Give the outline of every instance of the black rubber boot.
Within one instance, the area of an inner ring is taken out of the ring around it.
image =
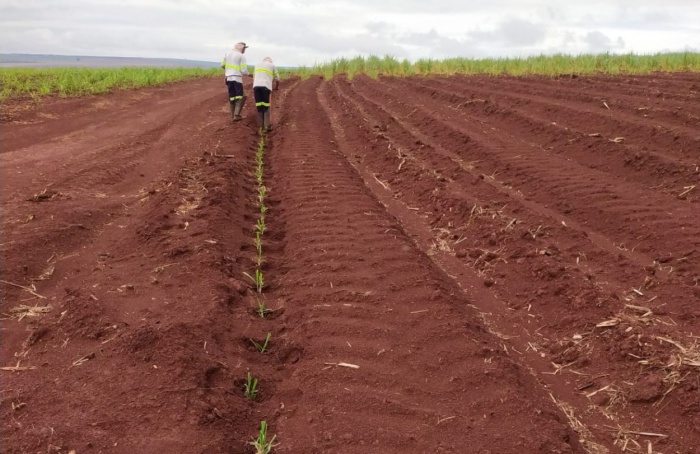
[[[247,97],[248,96],[243,96],[241,99],[237,100],[237,107],[236,114],[234,120],[235,121],[239,121],[243,119],[242,112],[243,112],[243,108],[245,104]]]
[[[270,117],[270,111],[269,109],[264,113],[263,118],[263,129],[266,131],[270,131],[272,128]]]
[[[229,101],[229,103],[228,104],[231,109],[231,119],[234,121],[236,121],[236,101]]]
[[[240,99],[235,101],[235,104],[233,112],[233,121],[239,121],[243,119],[241,115],[242,105],[242,99],[241,101]]]

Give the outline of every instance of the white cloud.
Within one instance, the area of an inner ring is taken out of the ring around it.
[[[458,0],[327,0],[272,0],[264,5],[214,0],[3,0],[0,6],[0,53],[19,53],[176,58],[215,61],[236,42],[242,40],[249,44],[248,57],[251,62],[270,54],[281,65],[312,64],[343,56],[390,54],[399,58],[440,58],[458,56],[472,57],[529,55],[542,53],[623,52],[645,53],[668,50],[700,49],[700,11],[693,0],[667,0],[660,6],[658,0],[590,0],[585,3],[569,4],[553,0],[492,0],[475,4]]]
[[[611,38],[599,31],[591,31],[586,34],[583,40],[588,46],[590,52],[593,53],[609,52],[618,49],[624,49],[624,40],[619,36],[615,42]]]
[[[494,29],[486,31],[478,30],[468,32],[468,36],[474,41],[488,43],[508,48],[529,47],[536,45],[544,41],[547,33],[547,29],[545,25],[540,23],[534,23],[527,20],[513,18],[501,23]]]

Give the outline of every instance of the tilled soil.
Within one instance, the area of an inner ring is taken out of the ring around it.
[[[660,74],[651,76],[533,78],[437,77],[287,80],[274,96],[273,129],[265,141],[266,228],[262,239],[264,287],[259,294],[249,276],[256,271],[255,225],[259,215],[254,158],[260,141],[251,105],[243,122],[232,124],[221,80],[201,80],[83,99],[8,103],[2,107],[2,177],[2,436],[4,452],[136,452],[249,453],[262,420],[276,436],[273,452],[667,453],[696,453],[700,437],[700,75]],[[255,401],[243,395],[247,373],[260,380]],[[263,319],[256,311],[260,303],[270,310]],[[254,348],[269,336],[264,354]]]

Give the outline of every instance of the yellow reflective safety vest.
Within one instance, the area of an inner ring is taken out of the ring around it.
[[[246,60],[243,54],[235,50],[232,50],[227,53],[221,63],[221,67],[225,69],[225,76],[227,81],[231,81],[231,80],[242,83],[242,76],[249,74]]]
[[[278,80],[280,79],[275,65],[267,61],[262,61],[255,65],[253,87],[265,87],[272,90],[273,82],[274,79]]]

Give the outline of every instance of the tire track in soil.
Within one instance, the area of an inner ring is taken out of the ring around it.
[[[486,178],[481,171],[475,171],[474,167],[482,161],[477,160],[471,161],[465,161],[466,156],[449,151],[433,141],[433,148],[438,152],[438,156],[429,156],[432,160],[442,155],[443,167],[453,172],[452,178],[464,177],[459,172],[466,172],[479,177],[484,181],[491,182],[497,193],[518,199],[518,203],[524,205],[529,209],[547,218],[551,218],[555,225],[563,222],[567,227],[582,232],[587,236],[599,247],[615,255],[622,254],[628,259],[642,267],[652,263],[654,259],[634,251],[634,247],[631,251],[619,247],[620,243],[616,243],[603,235],[588,228],[586,220],[579,223],[568,215],[576,208],[567,203],[559,204],[562,208],[558,211],[536,202],[532,202],[522,196],[519,190],[512,188],[510,182],[502,183],[496,179],[494,174]],[[402,126],[402,121],[389,112],[378,102],[365,98],[366,102],[383,113],[383,118],[379,119],[376,127],[382,130],[387,129],[391,123],[398,123]],[[419,130],[409,125],[404,125],[403,127],[412,134],[415,143],[409,145],[423,148],[430,142],[430,138],[418,132]],[[469,142],[468,138],[460,140],[450,136],[451,140],[447,143],[456,149],[464,149],[464,141]],[[412,109],[408,116],[414,115],[417,109]],[[504,167],[502,164],[493,164],[495,168]],[[669,262],[661,258],[659,262]],[[585,184],[579,185],[585,189]],[[527,177],[526,173],[519,174]],[[492,172],[493,167],[487,170]],[[509,171],[508,166],[504,168]],[[459,166],[455,169],[455,164]]]
[[[637,108],[640,101],[650,102],[663,109],[670,111],[679,106],[686,106],[692,110],[693,106],[700,103],[698,76],[694,73],[657,73],[650,76],[606,76],[602,74],[591,76],[581,76],[571,77],[563,76],[551,78],[547,77],[534,77],[528,76],[520,78],[507,76],[505,78],[523,87],[532,86],[534,91],[540,90],[546,93],[545,88],[549,85],[552,93],[568,93],[578,98],[582,96],[600,108],[603,101],[608,103],[623,100],[628,103],[630,108]],[[678,122],[682,119],[676,116],[674,122]]]
[[[584,100],[593,106],[600,108],[603,102],[607,103],[609,108],[618,106],[628,112],[633,113],[643,118],[657,118],[653,114],[657,113],[672,124],[679,123],[686,126],[695,121],[692,114],[700,105],[700,86],[696,75],[693,80],[683,82],[678,78],[675,85],[661,78],[650,80],[638,88],[628,85],[617,86],[610,80],[597,76],[589,78],[565,79],[552,80],[534,78],[520,79],[510,79],[521,87],[526,88],[532,87],[533,91],[546,93],[545,84],[551,82],[550,93],[559,98],[566,98]]]
[[[677,116],[664,121],[658,118],[650,118],[627,112],[622,104],[614,98],[607,101],[596,100],[600,104],[592,105],[585,103],[589,95],[581,93],[562,99],[562,94],[556,91],[544,90],[540,92],[535,88],[521,88],[518,83],[508,79],[498,80],[495,84],[483,79],[476,79],[467,83],[461,77],[444,81],[453,91],[456,85],[463,89],[468,88],[467,92],[477,94],[481,93],[493,99],[505,99],[538,111],[544,116],[557,123],[566,123],[566,118],[571,118],[567,126],[574,128],[582,122],[591,129],[582,133],[600,133],[611,139],[621,136],[625,138],[624,143],[632,143],[647,152],[648,146],[654,145],[675,158],[682,157],[692,160],[697,158],[698,143],[700,142],[697,125],[684,125]],[[696,112],[696,108],[692,106],[687,110]],[[564,120],[560,121],[560,114]]]
[[[663,191],[675,202],[685,186],[700,182],[700,168],[694,159],[674,156],[658,151],[668,149],[666,145],[659,143],[656,132],[641,139],[632,130],[638,129],[639,125],[626,125],[622,122],[609,121],[596,123],[596,133],[582,129],[580,114],[560,109],[547,103],[542,103],[542,107],[533,106],[529,101],[507,93],[512,93],[512,81],[498,81],[504,87],[496,92],[490,91],[485,93],[473,83],[455,80],[445,81],[435,81],[409,78],[399,84],[391,79],[382,79],[393,87],[400,90],[408,83],[418,93],[428,95],[435,100],[448,105],[456,111],[466,109],[473,117],[482,118],[485,123],[519,139],[528,147],[539,147],[551,154],[573,159],[576,164],[596,169],[609,175],[624,179],[644,188],[652,187],[655,192]],[[674,133],[669,139],[675,148],[683,147]],[[626,137],[625,141],[618,143],[612,142],[619,136]],[[693,145],[685,145],[687,149],[693,150]],[[618,123],[612,127],[607,123]]]
[[[696,209],[688,203],[670,204],[666,198],[648,191],[642,192],[628,184],[612,180],[601,173],[573,166],[560,156],[544,153],[537,147],[523,147],[522,142],[502,132],[482,129],[482,122],[471,118],[469,122],[461,121],[443,105],[433,102],[430,108],[404,101],[405,97],[381,89],[364,78],[359,78],[350,87],[362,87],[353,92],[379,106],[393,117],[395,122],[401,121],[413,128],[413,134],[426,143],[455,148],[462,159],[478,162],[480,170],[486,175],[498,175],[505,184],[525,193],[525,197],[544,207],[553,207],[575,222],[586,226],[586,232],[605,236],[620,249],[630,248],[645,259],[645,265],[663,262],[668,256],[676,260],[700,252],[700,225]],[[690,285],[694,285],[693,276],[700,275],[700,264],[687,261],[674,268],[674,272],[687,278]],[[361,89],[373,94],[371,100]],[[664,207],[664,212],[660,213],[659,207]]]
[[[648,265],[652,260],[643,255],[619,250],[612,241],[585,228],[572,221],[562,214],[522,199],[519,193],[502,186],[491,178],[486,178],[479,172],[474,172],[470,165],[441,147],[421,153],[427,157],[427,164],[422,164],[423,170],[431,172],[436,176],[438,184],[446,182],[448,186],[463,185],[462,191],[474,191],[472,187],[477,180],[463,179],[466,173],[492,184],[488,185],[492,190],[482,196],[484,200],[493,200],[505,196],[516,200],[500,202],[501,206],[516,204],[510,211],[511,215],[504,222],[512,221],[517,215],[518,224],[531,222],[534,229],[543,219],[522,219],[522,210],[533,211],[549,220],[550,226],[557,226],[563,218],[567,227],[559,226],[557,234],[567,236],[573,236],[574,244],[568,251],[574,253],[577,265],[579,261],[576,255],[584,252],[589,257],[584,260],[594,260],[602,254],[607,256],[601,263],[601,269],[592,268],[596,275],[619,260],[618,255],[637,265],[639,274],[633,278],[639,281],[629,281],[626,286],[636,285],[645,280],[645,275],[649,273]],[[387,135],[397,137],[388,130],[387,125],[392,123],[392,116],[381,109],[377,110],[378,104],[367,101],[368,105],[375,109],[371,115],[363,109],[364,119],[374,116],[374,135],[381,139],[387,140]],[[397,134],[404,137],[401,145],[409,149],[415,146],[416,139],[413,130],[405,129]],[[655,275],[655,279],[674,287],[685,285],[673,276]],[[401,167],[401,160],[414,159],[415,155],[410,153],[402,157],[391,152],[396,166]],[[417,148],[422,149],[430,146],[421,142]],[[351,94],[346,93],[345,99],[353,98]],[[525,236],[533,235],[526,231]],[[378,112],[383,113],[376,117]],[[455,164],[460,165],[455,169]]]
[[[697,113],[700,108],[700,98],[697,90],[693,91],[692,86],[700,81],[696,76],[695,80],[674,86],[664,82],[662,87],[656,87],[654,83],[649,83],[637,90],[625,85],[617,86],[609,80],[597,76],[589,78],[580,77],[575,79],[505,78],[509,86],[519,93],[543,95],[561,100],[575,101],[594,108],[609,115],[617,110],[633,115],[643,121],[649,120],[660,121],[662,125],[672,128],[697,126],[698,121]]]
[[[635,273],[619,272],[632,264],[621,263],[615,252],[601,251],[573,229],[557,227],[559,216],[550,225],[554,228],[536,238],[530,233],[542,220],[516,197],[508,200],[498,186],[486,185],[475,175],[473,180],[464,179],[465,166],[442,155],[443,151],[417,142],[412,129],[398,127],[380,107],[347,90],[345,82],[335,80],[329,98],[341,118],[344,134],[352,139],[345,154],[355,166],[366,169],[365,181],[379,194],[387,194],[384,184],[391,188],[389,195],[380,200],[390,205],[399,204],[398,215],[404,225],[416,222],[415,208],[426,218],[423,225],[424,249],[439,243],[443,251],[434,251],[440,262],[446,262],[446,273],[461,277],[465,287],[478,294],[483,281],[493,288],[496,297],[481,296],[478,305],[501,332],[509,336],[517,351],[525,352],[527,362],[541,374],[551,373],[549,360],[586,373],[573,380],[567,372],[545,379],[558,397],[575,404],[585,422],[595,404],[624,427],[663,427],[681,452],[695,441],[684,442],[693,425],[678,424],[676,411],[680,406],[690,418],[696,401],[691,379],[680,389],[667,382],[661,391],[676,391],[665,397],[667,406],[650,418],[638,389],[652,389],[648,383],[669,371],[658,365],[638,366],[634,356],[669,360],[664,364],[672,364],[675,347],[658,345],[654,335],[693,343],[688,334],[694,332],[692,318],[684,316],[690,308],[679,302],[694,294],[691,286],[679,289],[677,279],[668,279],[662,289],[653,284],[645,298],[664,301],[650,304],[659,314],[645,321],[653,326],[641,326],[642,320],[624,314],[624,302],[631,302],[630,280],[643,279],[647,274],[640,262]],[[623,314],[627,320],[613,331],[590,329],[598,322]],[[599,394],[588,401],[579,388],[597,390],[609,385],[618,395]],[[463,277],[462,266],[472,267],[483,278],[476,281]],[[632,412],[621,406],[625,399],[634,400]],[[641,342],[634,352],[629,341],[638,335]],[[580,264],[576,253],[584,250],[589,258]],[[502,227],[516,216],[519,222],[511,229]],[[486,208],[484,215],[473,215],[478,204]],[[539,324],[529,329],[533,320],[535,316]],[[548,251],[546,255],[534,254],[538,251]],[[377,183],[376,176],[386,183]]]
[[[501,348],[501,341],[487,331],[457,286],[447,278],[419,251],[362,183],[361,179],[335,149],[333,132],[316,93],[322,81],[313,79],[302,82],[289,94],[286,121],[276,133],[269,160],[276,180],[274,193],[280,202],[279,217],[283,219],[286,244],[282,258],[286,270],[271,294],[284,304],[284,342],[302,346],[304,355],[294,365],[292,374],[277,386],[276,397],[281,403],[272,428],[279,436],[278,452],[463,452],[467,445],[472,452],[582,452],[576,435],[566,429],[565,418],[526,370],[517,365]],[[332,364],[357,364],[357,369]]]
[[[697,73],[666,73],[661,72],[646,76],[607,76],[602,74],[591,77],[578,77],[574,78],[564,77],[553,79],[557,88],[561,84],[577,86],[577,91],[587,91],[592,88],[596,92],[609,95],[621,94],[630,96],[630,99],[644,99],[671,105],[675,102],[700,103],[700,88]],[[545,83],[551,79],[541,79]]]

